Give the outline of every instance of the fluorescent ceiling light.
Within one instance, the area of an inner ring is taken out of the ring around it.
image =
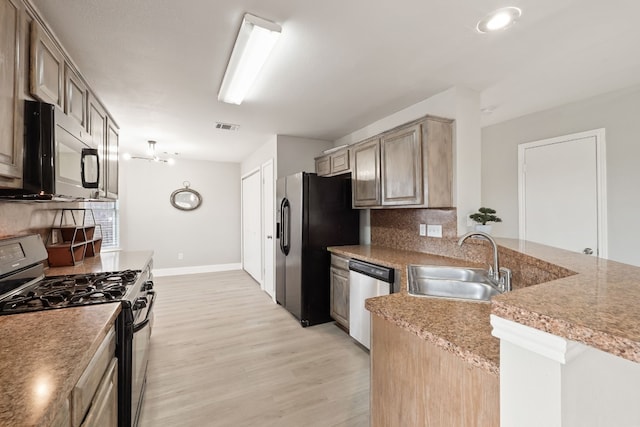
[[[505,29],[513,25],[522,14],[522,11],[516,7],[506,7],[497,10],[489,14],[477,23],[477,30],[482,33],[492,32]]]
[[[218,100],[228,103],[241,104],[271,52],[281,33],[281,26],[277,24],[250,14],[245,14],[218,94]]]

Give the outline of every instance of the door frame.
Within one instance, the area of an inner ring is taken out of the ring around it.
[[[601,258],[608,258],[607,202],[606,167],[606,151],[605,128],[601,128],[592,130],[520,144],[518,146],[518,168],[519,238],[523,241],[525,234],[525,195],[526,189],[524,175],[525,169],[524,162],[526,149],[576,140],[591,137],[595,137],[596,143],[596,175],[597,209],[597,256]]]
[[[260,166],[261,180],[261,213],[262,235],[262,285],[261,283],[262,290],[272,297],[273,301],[276,302],[275,289],[275,255],[276,247],[275,242],[276,238],[275,233],[276,212],[275,203],[276,192],[275,175],[275,167],[273,159],[269,159]],[[273,202],[272,217],[273,218],[271,243],[272,247],[272,257],[271,261],[272,267],[272,276],[271,281],[273,285],[272,294],[269,294],[265,286],[266,279],[266,269],[267,261],[265,257],[266,247],[267,242],[265,239],[265,235],[267,228],[264,215],[265,209],[265,203],[266,197],[270,197]],[[272,191],[270,195],[265,195],[265,176],[264,169],[270,165],[271,165],[272,177],[271,187]]]
[[[244,230],[245,232],[244,223],[244,180],[257,173],[260,180],[260,197],[261,199],[259,204],[262,208],[262,179],[260,166],[251,170],[241,176],[241,192],[240,196],[241,210],[241,240],[240,244],[241,248],[241,267],[246,273],[244,254]],[[260,277],[257,281],[261,288],[263,287],[263,266],[260,264]],[[262,265],[262,258],[263,248],[262,239],[260,239],[260,253],[261,251],[260,260]],[[262,224],[262,215],[261,213],[260,230],[259,234],[261,237],[263,233]]]

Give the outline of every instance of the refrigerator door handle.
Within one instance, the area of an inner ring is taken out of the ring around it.
[[[290,251],[290,204],[288,199],[284,198],[282,202],[281,209],[281,214],[282,216],[281,221],[282,227],[280,244],[282,253],[288,255]]]

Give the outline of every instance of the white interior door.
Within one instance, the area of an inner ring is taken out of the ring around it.
[[[271,160],[262,165],[262,201],[263,211],[262,215],[263,221],[263,230],[262,234],[263,238],[263,290],[275,300],[274,251],[275,240],[274,231],[274,214],[275,216],[274,207],[275,196],[274,189],[274,184],[273,161]]]
[[[262,269],[261,260],[262,256],[261,219],[261,188],[260,169],[242,178],[242,257],[243,269],[253,277],[257,282],[262,283]]]
[[[606,204],[604,164],[604,129],[519,145],[519,168],[520,238],[576,252],[580,252],[606,258]]]

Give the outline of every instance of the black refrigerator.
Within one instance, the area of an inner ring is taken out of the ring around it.
[[[351,181],[348,176],[326,177],[319,177],[315,174],[301,172],[277,180],[276,194],[278,247],[276,251],[276,301],[298,319],[303,327],[331,321],[330,312],[330,256],[327,246],[359,244],[359,211],[352,209],[351,192]]]

